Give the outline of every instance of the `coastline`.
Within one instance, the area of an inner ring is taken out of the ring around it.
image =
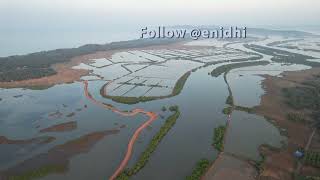
[[[71,58],[68,62],[57,63],[50,66],[57,72],[56,74],[39,78],[29,79],[17,81],[5,82],[0,82],[0,88],[21,88],[44,87],[48,87],[53,86],[58,84],[71,83],[76,82],[74,81],[79,81],[82,76],[89,75],[90,71],[82,69],[73,69],[71,68],[78,65],[81,63],[85,63],[90,62],[90,59],[106,58],[110,58],[115,53],[124,51],[137,50],[144,50],[163,49],[170,48],[181,47],[183,42],[172,42],[171,44],[157,45],[151,45],[146,47],[126,48],[121,48],[113,50],[99,51],[92,53]]]

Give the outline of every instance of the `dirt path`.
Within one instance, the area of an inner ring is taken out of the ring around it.
[[[308,151],[311,144],[313,138],[315,134],[317,129],[315,127],[314,129],[310,136],[309,137],[308,141],[304,149],[305,153],[306,152]],[[302,161],[299,161],[296,169],[296,174],[300,174],[300,173],[303,163]]]
[[[126,116],[134,116],[140,113],[146,115],[150,118],[149,119],[141,125],[139,127],[134,133],[130,140],[128,144],[127,151],[124,158],[119,166],[114,173],[109,179],[112,180],[116,179],[117,176],[124,170],[127,165],[129,160],[130,160],[132,153],[133,147],[139,136],[142,131],[149,126],[152,122],[156,120],[158,116],[157,114],[153,112],[149,112],[142,109],[133,109],[132,111],[126,112],[120,110],[110,105],[105,104],[94,99],[91,95],[88,90],[88,81],[84,81],[84,87],[85,95],[90,101],[99,106],[121,115]]]
[[[311,144],[313,138],[315,134],[317,129],[315,128],[310,136],[308,140],[308,142],[305,147],[305,151],[308,151]]]

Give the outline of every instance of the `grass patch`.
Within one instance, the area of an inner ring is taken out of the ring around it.
[[[286,99],[286,103],[290,106],[295,109],[305,109],[303,108],[312,109],[319,109],[320,107],[320,96],[319,92],[320,88],[306,87],[295,87],[291,88],[285,88],[282,90]]]
[[[222,113],[228,115],[232,113],[232,107],[230,106],[226,107],[225,107],[222,112],[224,112]]]
[[[171,112],[175,112],[179,111],[179,107],[175,105],[176,106],[170,106],[169,109]]]
[[[320,180],[320,177],[314,176],[306,176],[298,175],[297,177],[296,175],[294,179],[297,180]]]
[[[173,96],[180,94],[184,86],[186,81],[190,75],[191,73],[192,72],[188,72],[186,73],[180,78],[179,79],[175,85],[173,90],[172,95]]]
[[[241,111],[249,113],[254,113],[254,108],[245,107],[241,106],[235,106],[235,110]]]
[[[262,65],[266,65],[270,63],[267,61],[256,61],[254,62],[245,62],[230,64],[220,66],[216,68],[211,72],[211,76],[217,77],[224,73],[236,68],[246,67],[251,66]]]
[[[148,97],[144,96],[138,97],[131,97],[115,96],[103,95],[103,97],[107,98],[119,103],[128,104],[135,104],[140,102],[153,101],[151,100],[162,99],[159,97]]]
[[[282,89],[285,98],[285,102],[291,107],[298,110],[309,110],[306,112],[311,112],[302,116],[303,115],[295,114],[289,115],[287,116],[288,120],[291,120],[297,122],[301,122],[305,121],[305,117],[303,116],[308,116],[314,120],[313,126],[319,128],[320,128],[320,110],[319,112],[320,106],[320,80],[319,75],[315,75],[312,79],[309,79],[302,83],[305,86],[302,86],[287,88]]]
[[[232,95],[229,95],[226,100],[226,104],[227,104],[232,106],[234,102],[233,99]]]
[[[255,166],[259,173],[261,173],[263,170],[263,164],[265,163],[266,157],[266,156],[260,153],[261,159],[262,160],[256,161]]]
[[[304,115],[301,113],[288,113],[287,116],[287,118],[289,121],[301,123],[305,123],[306,121]]]
[[[214,129],[213,143],[212,144],[218,151],[222,152],[224,148],[224,137],[226,129],[226,126],[220,126]]]
[[[318,168],[320,167],[320,152],[308,151],[305,153],[304,162],[306,165],[310,165]]]
[[[209,168],[210,164],[209,160],[205,159],[201,159],[196,165],[191,175],[186,177],[186,180],[200,180],[201,178],[207,170]]]

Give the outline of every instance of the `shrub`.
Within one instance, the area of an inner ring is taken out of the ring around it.
[[[223,109],[223,113],[227,115],[231,114],[232,110],[232,107],[228,106],[230,107],[226,107]]]
[[[205,159],[201,159],[196,165],[191,175],[186,177],[186,180],[200,180],[203,175],[207,170],[209,168],[210,164],[209,160]]]
[[[216,128],[215,127],[214,132],[213,142],[212,144],[217,150],[221,152],[222,150],[223,152],[224,146],[224,136],[226,128],[226,126],[220,126]]]

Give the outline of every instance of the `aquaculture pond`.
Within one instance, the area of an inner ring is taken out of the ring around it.
[[[190,174],[198,161],[203,158],[213,161],[218,157],[218,151],[211,145],[215,128],[224,125],[230,120],[226,135],[225,151],[229,153],[255,160],[259,159],[258,147],[263,144],[279,147],[287,140],[279,134],[279,130],[263,117],[240,111],[234,111],[230,117],[222,111],[226,106],[226,100],[229,95],[228,82],[231,88],[236,105],[251,107],[258,105],[262,94],[261,82],[262,66],[243,67],[231,70],[227,75],[221,74],[215,77],[210,74],[217,67],[234,63],[228,59],[218,64],[207,64],[214,51],[207,47],[206,50],[189,50],[185,49],[175,52],[171,50],[152,51],[133,51],[119,54],[110,61],[122,61],[124,56],[133,57],[136,53],[144,57],[134,58],[137,64],[126,65],[120,64],[110,66],[109,60],[100,58],[90,64],[82,64],[74,68],[86,68],[92,70],[90,75],[83,77],[81,81],[68,84],[62,84],[49,87],[38,87],[30,89],[19,88],[11,89],[0,89],[0,154],[0,177],[36,178],[49,180],[60,179],[107,179],[126,169],[137,167],[136,163],[140,162],[142,153],[150,149],[150,141],[154,149],[141,169],[129,178],[131,179],[144,180],[153,179],[170,179],[174,180],[183,179]],[[149,58],[156,57],[160,61],[167,57],[174,58],[179,55],[188,58],[206,53],[208,57],[198,61],[189,60],[185,62],[175,59],[167,60],[162,64],[153,64],[149,66],[140,66]],[[233,49],[219,49],[219,52],[232,53],[246,57],[257,56]],[[277,74],[292,67],[279,64],[272,64],[262,67],[277,68]],[[167,123],[171,116],[179,111],[179,115],[169,129]],[[163,132],[163,127],[167,128],[160,141],[154,141],[153,137]],[[121,96],[133,99],[134,103],[123,104]],[[306,68],[305,66],[292,65],[294,70]],[[155,97],[160,94],[164,97],[149,100],[148,96]],[[138,67],[148,67],[140,71]],[[140,92],[145,92],[142,99]],[[144,101],[138,102],[139,97]],[[177,110],[170,106],[177,106]],[[175,70],[176,65],[180,71]],[[243,88],[244,84],[249,90]],[[109,97],[118,98],[113,100]],[[157,54],[165,53],[161,56]]]

